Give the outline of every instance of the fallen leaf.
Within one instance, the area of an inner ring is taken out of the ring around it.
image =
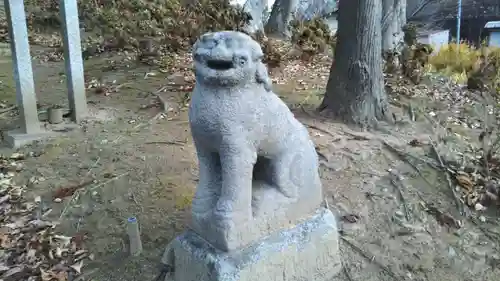
[[[26,256],[28,259],[32,259],[35,258],[35,257],[37,253],[35,249],[29,249],[27,252]]]
[[[425,145],[425,143],[424,143],[420,140],[416,139],[412,139],[414,140],[411,140],[408,144],[414,147],[417,147]]]
[[[52,228],[56,226],[58,224],[55,222],[45,221],[37,219],[31,221],[27,224],[33,227],[37,230],[40,230],[46,228]]]
[[[472,192],[474,187],[474,183],[467,174],[458,174],[456,177],[458,184],[468,192]]]
[[[81,274],[81,270],[83,266],[83,260],[80,261],[70,266],[73,270],[79,274]]]
[[[5,233],[0,233],[0,247],[6,249],[10,247],[11,245],[11,240],[7,234]]]
[[[87,180],[87,181],[68,187],[62,187],[56,190],[54,194],[53,193],[53,198],[56,199],[58,198],[61,199],[63,198],[72,196],[77,190],[82,188],[92,183],[94,181],[92,180]]]
[[[83,243],[84,241],[87,237],[85,233],[78,233],[74,235],[71,241],[75,246],[77,248],[81,248],[83,247]]]
[[[56,279],[58,281],[67,281],[68,279],[68,273],[64,271],[60,271],[58,272],[53,275],[53,279]]]
[[[1,279],[5,279],[14,275],[16,275],[22,273],[24,270],[24,266],[18,266],[11,268],[4,273],[4,274],[0,276]]]
[[[60,241],[62,246],[65,247],[66,247],[71,243],[72,237],[65,236],[61,235],[55,235],[54,238]]]
[[[25,155],[20,153],[13,153],[10,157],[10,159],[15,160],[21,160],[25,159]]]
[[[348,214],[343,216],[340,218],[344,221],[351,223],[355,223],[359,221],[360,217],[358,215],[354,214]]]
[[[63,253],[63,251],[60,247],[56,247],[56,249],[54,251],[54,256],[58,258],[61,258]]]
[[[469,193],[465,196],[466,202],[466,204],[471,207],[475,205],[480,199],[480,197],[478,193],[474,191],[473,191]]]
[[[55,272],[51,270],[48,270],[46,271],[40,268],[40,276],[42,281],[54,281],[52,280],[60,281],[64,281],[68,280],[68,276],[67,272],[63,271]]]
[[[478,211],[482,211],[486,209],[482,204],[478,203],[477,202],[474,206],[475,210]]]

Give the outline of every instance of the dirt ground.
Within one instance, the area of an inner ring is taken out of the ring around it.
[[[86,247],[96,255],[95,260],[85,265],[82,280],[154,280],[157,274],[160,257],[167,243],[186,227],[191,199],[197,182],[197,161],[187,122],[188,86],[192,80],[187,61],[185,70],[172,74],[133,63],[126,69],[122,56],[86,60],[85,70],[88,82],[95,78],[106,86],[87,90],[91,117],[78,128],[55,139],[38,143],[19,150],[30,157],[23,161],[24,169],[16,175],[15,182],[27,185],[31,197],[41,196],[43,204],[52,209],[50,216],[61,221],[59,231],[67,235],[85,237]],[[469,141],[452,130],[440,129],[423,117],[410,123],[403,107],[394,107],[395,113],[402,121],[374,132],[357,132],[345,126],[315,116],[312,109],[319,103],[327,78],[330,61],[326,60],[310,66],[294,62],[274,72],[276,91],[290,106],[302,122],[308,126],[321,158],[321,175],[329,207],[337,213],[342,234],[341,253],[345,270],[335,280],[437,280],[497,280],[500,275],[500,222],[495,206],[481,213],[471,210],[471,219],[464,218],[458,213],[446,181],[441,173],[419,162],[413,163],[420,168],[418,172],[406,161],[391,151],[385,143],[417,155],[425,155],[430,149],[428,138],[440,139],[445,133],[457,147]],[[62,62],[35,62],[37,93],[42,106],[65,103],[65,89]],[[136,216],[140,224],[144,248],[143,254],[135,258],[128,256],[124,221],[131,216]],[[9,60],[3,60],[0,66],[0,78],[3,87],[1,99],[12,103],[15,96]],[[416,97],[412,100],[423,110],[446,113],[449,108],[424,102],[429,98]],[[459,222],[458,226],[445,224],[428,209],[432,205]],[[62,189],[82,184],[72,196],[66,196],[60,203],[52,197]],[[11,115],[2,114],[2,131],[13,127]],[[164,112],[153,92],[166,85],[165,92],[160,92],[166,107]],[[425,144],[418,146],[407,145],[415,138]],[[447,150],[451,144],[438,143],[438,150]],[[13,151],[3,147],[0,152],[6,156]],[[121,62],[115,67],[109,67],[112,61]],[[466,134],[475,133],[467,129]]]

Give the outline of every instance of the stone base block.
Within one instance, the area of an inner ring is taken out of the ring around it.
[[[10,148],[19,148],[26,145],[33,143],[34,141],[38,141],[47,139],[58,136],[66,132],[69,132],[79,127],[75,124],[63,124],[50,125],[48,130],[47,130],[41,126],[40,132],[26,134],[18,130],[7,131],[4,135],[4,139]]]
[[[174,269],[171,275],[166,277],[165,281],[310,281],[330,281],[340,272],[341,266],[338,231],[334,215],[328,209],[321,209],[310,218],[292,228],[279,231],[257,241],[242,249],[229,252],[223,252],[213,247],[194,232],[189,230],[179,236],[169,244],[162,259],[163,263]]]
[[[35,141],[46,139],[55,136],[57,133],[50,131],[41,130],[40,132],[27,134],[17,130],[13,130],[5,133],[4,138],[7,144],[11,148],[19,148],[26,145],[33,143]]]

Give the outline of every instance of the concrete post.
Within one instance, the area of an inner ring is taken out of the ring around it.
[[[4,4],[7,18],[13,64],[14,76],[16,87],[16,98],[21,121],[21,128],[19,131],[20,134],[34,134],[39,133],[41,129],[38,117],[36,97],[31,59],[24,5],[23,0],[4,0]]]
[[[67,79],[68,96],[71,113],[71,117],[72,121],[77,122],[81,121],[88,113],[87,106],[84,79],[83,63],[82,56],[80,34],[77,0],[60,0],[60,11],[63,24],[63,28],[62,33],[64,48],[65,70]]]

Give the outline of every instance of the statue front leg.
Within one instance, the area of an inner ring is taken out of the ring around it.
[[[209,151],[200,146],[197,146],[197,152],[199,164],[199,182],[193,199],[192,208],[192,212],[194,216],[208,216],[217,203],[221,185],[221,168],[219,154],[215,152]]]
[[[250,148],[245,146],[245,142],[234,142],[225,144],[221,147],[220,154],[222,181],[220,193],[215,210],[216,217],[225,220],[230,220],[233,222],[250,220],[252,216],[252,209],[251,205],[252,199],[252,180],[253,168],[257,158],[257,153]]]

